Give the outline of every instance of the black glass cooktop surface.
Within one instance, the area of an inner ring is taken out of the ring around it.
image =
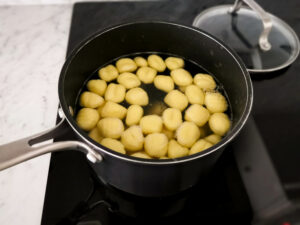
[[[210,178],[200,183],[195,187],[183,193],[168,198],[150,199],[136,197],[104,185],[96,179],[83,154],[72,151],[53,153],[51,159],[46,193],[42,221],[43,225],[62,224],[101,225],[110,224],[239,224],[281,224],[290,220],[297,221],[292,212],[300,198],[300,167],[298,162],[300,158],[300,153],[297,141],[300,136],[300,78],[299,74],[300,64],[298,59],[289,69],[276,74],[253,76],[254,92],[254,103],[252,116],[243,134],[236,140],[236,144],[228,147],[218,163]],[[171,1],[137,2],[78,3],[74,5],[68,48],[68,53],[83,40],[97,31],[113,25],[129,21],[146,20],[160,20],[176,22],[190,26],[197,14],[206,8],[220,4],[231,4],[233,1],[202,0],[169,0]],[[297,18],[300,7],[295,1],[268,1],[257,1],[272,13],[279,16],[293,27],[298,35],[300,32],[300,24]],[[75,135],[71,133],[60,140],[74,139]]]

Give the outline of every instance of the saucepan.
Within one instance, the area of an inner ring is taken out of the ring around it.
[[[119,25],[97,32],[79,45],[68,57],[63,66],[59,79],[58,90],[60,105],[59,113],[63,120],[54,128],[37,135],[0,146],[0,170],[7,168],[24,161],[50,152],[66,150],[78,150],[84,152],[97,175],[104,182],[118,189],[134,195],[146,197],[160,197],[167,196],[181,192],[193,186],[209,173],[224,150],[226,145],[234,139],[243,127],[246,122],[251,110],[253,98],[253,93],[251,79],[244,64],[236,54],[223,43],[205,32],[196,28],[168,22],[136,22]],[[142,159],[120,154],[105,147],[92,140],[87,134],[78,127],[75,118],[76,101],[81,90],[90,75],[100,66],[118,57],[145,52],[155,52],[180,56],[198,64],[215,76],[220,83],[224,85],[231,106],[232,116],[232,122],[231,129],[219,143],[204,151],[193,155],[175,159],[157,160]],[[50,143],[46,141],[62,135],[66,132],[75,132],[80,141],[73,140]]]

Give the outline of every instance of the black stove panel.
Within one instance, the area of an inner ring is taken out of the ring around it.
[[[253,219],[253,214],[258,212],[250,206],[256,196],[263,196],[264,190],[258,195],[253,197],[249,185],[245,189],[240,173],[246,179],[251,180],[248,175],[252,168],[248,167],[242,169],[243,161],[236,164],[233,151],[229,145],[210,178],[200,183],[192,189],[171,198],[150,199],[138,198],[110,187],[105,186],[97,180],[86,162],[85,156],[77,152],[58,152],[52,154],[42,220],[42,224],[48,225],[61,224],[99,225],[114,224],[213,224],[247,224],[256,223]],[[254,90],[255,95],[253,111],[253,116],[267,149],[263,147],[266,156],[271,159],[270,164],[274,164],[276,171],[273,166],[266,168],[275,175],[283,195],[293,201],[299,200],[300,192],[300,168],[298,164],[300,153],[296,140],[300,137],[300,97],[299,93],[300,87],[300,63],[298,59],[289,69],[276,74],[269,74],[253,76]],[[168,0],[170,1],[138,2],[113,2],[91,3],[78,3],[74,5],[68,48],[68,53],[83,40],[97,31],[120,23],[139,20],[160,20],[176,22],[187,25],[191,25],[196,15],[206,8],[221,4],[232,4],[233,1],[199,0]],[[296,1],[258,1],[265,9],[279,16],[293,27],[299,35],[300,27],[296,20],[300,6]],[[66,140],[75,139],[74,135],[70,134],[62,139]],[[255,139],[257,135],[249,135]],[[255,186],[256,179],[251,184]]]

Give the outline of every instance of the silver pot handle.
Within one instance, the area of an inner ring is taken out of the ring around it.
[[[13,142],[0,146],[0,171],[30,159],[47,153],[52,152],[67,150],[77,150],[85,153],[87,157],[90,161],[94,163],[102,161],[102,156],[85,143],[77,141],[66,141],[50,143],[43,143],[43,142],[60,136],[64,134],[65,132],[70,131],[69,125],[67,123],[64,118],[57,124],[57,126],[44,132]]]
[[[267,12],[257,3],[253,0],[236,0],[233,6],[230,10],[230,13],[235,13],[241,8],[243,3],[246,3],[252,10],[258,14],[261,19],[263,27],[263,30],[259,38],[259,45],[262,51],[268,51],[271,49],[271,45],[268,39],[270,33],[272,28],[272,22],[271,18]]]

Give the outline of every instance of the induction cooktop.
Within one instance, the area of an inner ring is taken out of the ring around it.
[[[143,198],[128,194],[109,186],[105,185],[98,180],[89,166],[83,154],[73,151],[52,153],[42,219],[42,225],[63,224],[93,225],[120,224],[249,224],[300,224],[299,214],[300,184],[300,152],[297,143],[300,136],[300,78],[299,74],[300,64],[299,59],[288,69],[279,73],[257,76],[253,75],[254,95],[254,102],[252,114],[242,132],[231,145],[227,147],[210,176],[191,189],[177,195],[166,198]],[[163,1],[77,3],[74,6],[67,55],[71,52],[73,48],[90,35],[104,28],[125,22],[141,20],[161,20],[175,22],[187,25],[191,25],[196,15],[206,8],[220,4],[232,4],[232,1],[202,0],[171,0]],[[292,1],[287,2],[266,0],[262,5],[274,14],[287,21],[296,31],[299,35],[300,29],[297,17],[300,6]],[[71,133],[56,141],[76,139],[75,134]]]

